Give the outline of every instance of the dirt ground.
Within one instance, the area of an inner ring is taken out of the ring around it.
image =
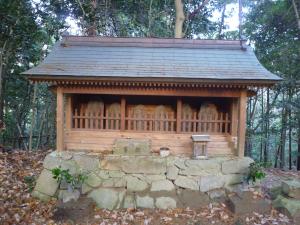
[[[280,225],[289,224],[293,224],[287,217],[273,210],[267,215],[262,215],[254,212],[250,215],[244,216],[240,218],[235,217],[228,209],[225,205],[221,203],[211,204],[204,208],[193,210],[188,208],[184,209],[163,210],[133,209],[115,210],[113,211],[84,207],[81,212],[77,210],[75,213],[67,214],[61,211],[59,202],[55,200],[45,203],[31,197],[30,192],[34,185],[34,180],[39,174],[42,168],[42,162],[45,156],[49,152],[33,152],[29,154],[23,151],[14,151],[10,153],[0,153],[0,225],[21,224],[27,225],[32,224],[36,225],[45,224],[60,224],[109,225],[124,225],[128,224],[132,225],[181,224],[206,225],[211,224],[223,225],[230,224],[238,225],[251,224],[263,224],[268,225],[275,224]],[[274,170],[268,170],[268,176],[271,181],[272,177],[276,180],[278,176],[285,176],[289,177],[293,176],[300,177],[298,172],[285,172]],[[89,204],[84,197],[74,205],[78,205]]]

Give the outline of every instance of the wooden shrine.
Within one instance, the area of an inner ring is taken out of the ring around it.
[[[220,155],[233,155],[244,156],[244,151],[246,124],[246,109],[247,97],[255,94],[255,88],[273,85],[281,79],[270,73],[259,63],[251,49],[239,41],[136,38],[117,38],[65,36],[63,40],[56,44],[51,52],[41,64],[25,72],[31,81],[48,83],[57,96],[57,150],[89,151],[103,153],[110,153],[116,140],[122,138],[135,140],[147,139],[151,141],[151,152],[158,152],[160,148],[167,148],[175,155],[192,155],[192,143],[191,136],[195,134],[211,135],[207,148],[209,156]]]

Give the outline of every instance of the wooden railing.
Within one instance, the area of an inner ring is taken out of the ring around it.
[[[195,113],[187,115],[185,118],[182,118],[181,123],[181,132],[186,133],[192,132],[195,133],[223,133],[225,134],[230,132],[230,128],[231,122],[228,113],[224,113],[220,112],[222,113],[212,114],[213,115],[205,114],[201,114],[197,116],[197,114]]]
[[[195,113],[186,115],[181,118],[181,133],[221,133],[223,134],[230,133],[231,122],[228,113],[221,113],[209,115],[210,114],[199,114]],[[176,132],[176,115],[172,112],[165,112],[157,114],[145,113],[147,114],[136,114],[129,112],[125,119],[125,130],[129,131],[150,132]],[[72,128],[77,129],[87,129],[110,130],[121,130],[121,117],[120,113],[113,113],[106,111],[102,113],[83,112],[76,110],[72,116]]]

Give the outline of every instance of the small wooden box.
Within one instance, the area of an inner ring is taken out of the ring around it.
[[[191,136],[193,143],[193,158],[196,159],[207,159],[208,157],[207,148],[207,144],[210,140],[210,136],[208,135],[193,135]]]

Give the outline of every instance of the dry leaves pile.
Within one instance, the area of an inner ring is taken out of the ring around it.
[[[0,152],[0,225],[21,224],[27,225],[32,224],[40,225],[41,224],[75,224],[69,221],[54,221],[52,217],[55,211],[55,202],[44,203],[30,196],[30,184],[24,182],[24,178],[37,177],[42,168],[43,157],[50,152],[34,152],[28,153],[21,151],[15,151],[10,154]],[[114,211],[95,209],[93,213],[80,221],[76,221],[82,224],[103,225],[134,224],[139,225],[162,224],[220,224],[224,225],[229,224],[285,224],[292,224],[286,217],[272,209],[271,215],[261,215],[257,213],[241,218],[237,218],[232,215],[224,204],[211,204],[205,208],[197,210],[185,209],[163,210],[152,210],[148,209],[142,210],[137,209],[117,210]]]

